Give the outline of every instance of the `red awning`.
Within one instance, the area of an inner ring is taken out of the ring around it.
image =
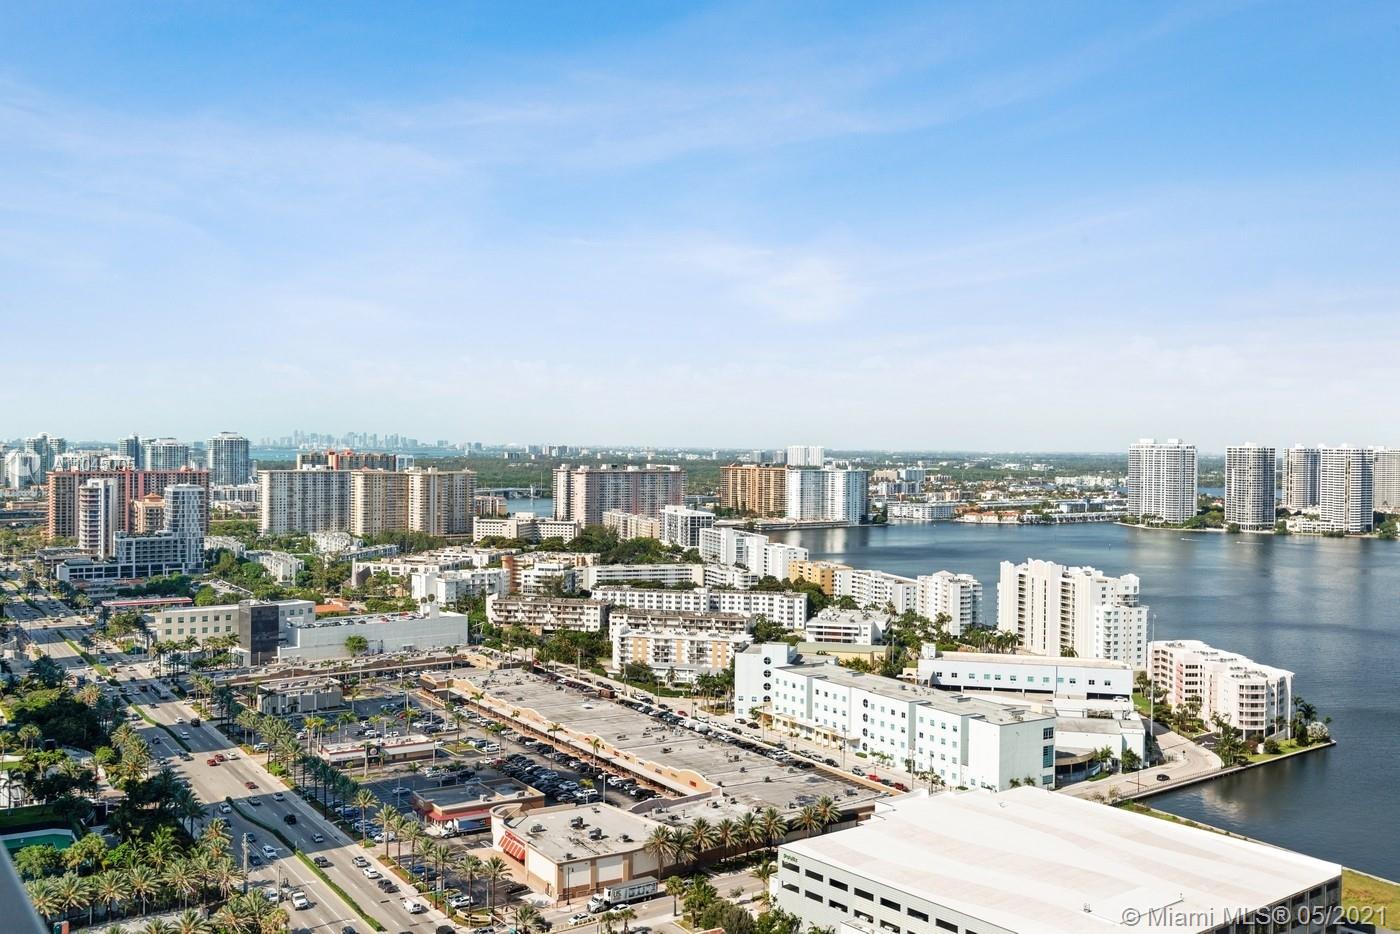
[[[522,863],[525,861],[526,853],[526,844],[511,832],[507,831],[503,836],[501,840],[501,849],[508,856]]]

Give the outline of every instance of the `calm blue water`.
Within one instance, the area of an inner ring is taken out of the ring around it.
[[[1143,601],[1155,611],[1155,638],[1195,638],[1296,672],[1295,691],[1316,705],[1321,716],[1331,716],[1338,747],[1153,799],[1154,806],[1390,878],[1400,877],[1400,785],[1393,768],[1400,760],[1400,729],[1392,694],[1400,679],[1400,542],[1180,533],[1129,529],[1115,525],[995,527],[942,523],[780,533],[776,538],[807,547],[813,556],[910,576],[942,569],[973,573],[984,585],[984,613],[994,622],[999,561],[1041,558],[1071,565],[1090,564],[1111,574],[1136,573],[1141,579]]]

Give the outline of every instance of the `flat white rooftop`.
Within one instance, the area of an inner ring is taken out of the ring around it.
[[[1225,923],[1224,911],[1254,910],[1339,877],[1341,866],[1289,851],[1038,789],[1020,788],[998,793],[979,791],[896,798],[861,826],[785,845],[782,851],[815,860],[1013,932],[1079,932],[1126,927],[1123,919],[1138,911],[1145,922],[1149,911],[1213,912],[1217,923]]]

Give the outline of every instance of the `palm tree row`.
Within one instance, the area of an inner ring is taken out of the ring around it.
[[[738,819],[728,818],[712,823],[703,817],[697,818],[684,827],[656,827],[645,842],[644,849],[657,860],[659,872],[664,875],[668,862],[676,866],[687,865],[693,868],[708,859],[723,859],[764,847],[774,847],[794,831],[801,831],[809,835],[822,832],[842,819],[841,808],[831,797],[824,797],[815,803],[803,807],[788,821],[774,807],[747,812]]]

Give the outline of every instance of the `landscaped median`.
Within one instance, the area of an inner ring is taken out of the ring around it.
[[[171,727],[155,720],[145,712],[137,705],[133,704],[132,709],[147,723],[162,730],[169,735],[174,742],[175,742],[187,752],[192,752],[191,747],[182,739],[178,736]]]
[[[99,662],[72,640],[65,637],[64,641],[72,650],[82,658],[84,662],[105,678],[111,678],[111,672],[109,668]]]
[[[340,898],[374,931],[385,931],[386,929],[380,922],[371,916],[342,888],[328,877],[326,873],[319,867],[275,826],[268,824],[253,816],[230,797],[225,800],[242,818],[272,834],[289,852],[293,854],[335,894]]]

